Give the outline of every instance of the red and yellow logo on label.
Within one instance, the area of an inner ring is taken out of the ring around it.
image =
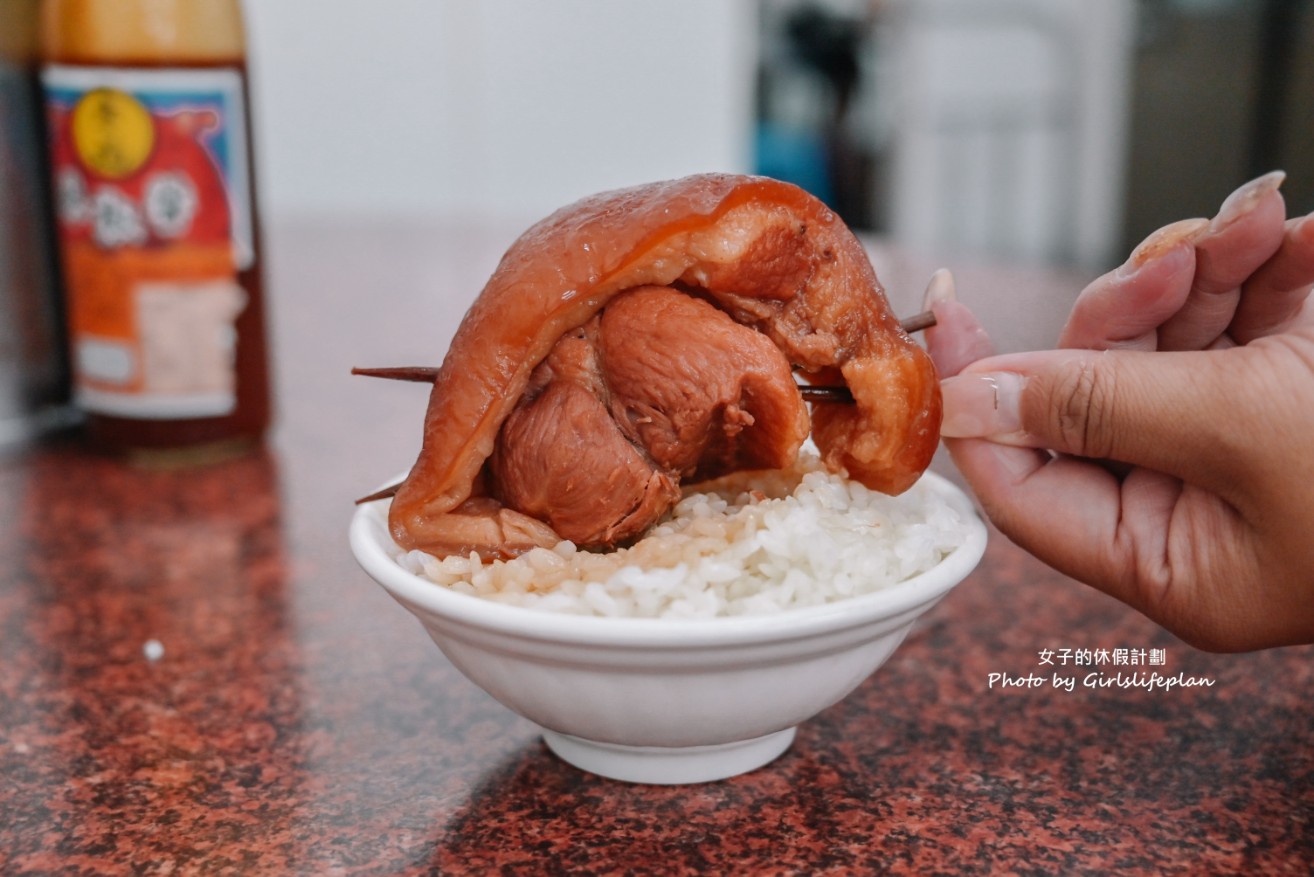
[[[129,176],[141,168],[150,157],[155,145],[156,133],[151,114],[137,98],[125,92],[109,88],[99,88],[87,92],[74,107],[70,118],[71,138],[79,159],[91,170],[109,179],[121,179]]]

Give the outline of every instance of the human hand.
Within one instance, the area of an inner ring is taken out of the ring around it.
[[[1139,246],[1125,265],[1091,283],[1077,300],[1055,350],[992,357],[989,339],[969,310],[954,299],[949,276],[938,274],[927,295],[939,323],[926,338],[944,380],[946,446],[986,512],[1006,535],[1047,563],[1122,600],[1200,648],[1238,650],[1314,641],[1314,307],[1309,296],[1314,277],[1314,215],[1286,221],[1279,175],[1268,175],[1233,193],[1213,220],[1189,220],[1161,229]]]

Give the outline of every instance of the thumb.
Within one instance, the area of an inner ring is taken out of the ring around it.
[[[959,375],[943,381],[944,417],[942,436],[985,438],[1000,443],[1048,449],[1067,454],[1144,466],[1219,491],[1235,481],[1240,413],[1248,404],[1235,365],[1226,359],[1241,348],[1228,351],[1161,352],[1062,350],[1006,355],[976,361]]]

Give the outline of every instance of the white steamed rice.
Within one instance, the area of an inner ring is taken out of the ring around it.
[[[438,559],[417,550],[397,558],[402,567],[457,592],[538,610],[608,617],[702,618],[770,613],[831,602],[886,588],[929,570],[964,542],[968,529],[963,516],[922,481],[898,497],[887,496],[825,471],[816,454],[805,451],[791,469],[731,476],[687,493],[668,518],[633,546],[605,553],[582,552],[569,542],[532,551],[511,561],[483,560],[476,554]]]

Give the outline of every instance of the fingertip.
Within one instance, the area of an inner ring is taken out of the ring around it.
[[[1210,221],[1203,218],[1193,218],[1174,222],[1153,232],[1135,248],[1126,263],[1115,272],[1117,276],[1125,278],[1133,275],[1149,263],[1163,258],[1185,244],[1194,242],[1210,227]]]
[[[1314,246],[1314,212],[1303,216],[1294,218],[1288,221],[1287,228],[1287,235],[1304,246]]]
[[[1265,335],[1283,331],[1297,318],[1308,301],[1314,281],[1314,214],[1288,219],[1285,224],[1283,242],[1274,255],[1245,281],[1241,298],[1226,337],[1243,345]]]
[[[1219,211],[1210,224],[1210,231],[1216,233],[1231,225],[1254,210],[1257,205],[1269,195],[1278,192],[1287,175],[1280,169],[1265,174],[1246,183],[1230,194],[1221,205]]]
[[[969,307],[957,300],[953,276],[947,269],[939,269],[932,277],[924,299],[926,308],[935,315],[936,324],[925,331],[926,346],[941,377],[954,376],[970,363],[993,354],[994,348],[988,334]]]
[[[1091,282],[1080,294],[1060,334],[1058,346],[1062,348],[1111,349],[1154,349],[1158,327],[1180,310],[1189,296],[1196,268],[1195,241],[1207,226],[1207,219],[1180,221],[1160,229],[1145,239],[1123,265]]]
[[[1279,249],[1284,239],[1287,224],[1285,202],[1279,189],[1284,176],[1282,172],[1276,171],[1255,179],[1239,188],[1226,199],[1207,227],[1194,237],[1198,269],[1194,291],[1207,294],[1229,291],[1241,284]]]

